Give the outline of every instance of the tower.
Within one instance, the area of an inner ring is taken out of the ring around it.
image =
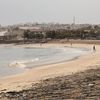
[[[74,15],[73,20],[71,27],[74,31],[75,27],[75,17]]]
[[[75,15],[73,18],[73,22],[74,26],[75,24],[76,19],[75,21]]]

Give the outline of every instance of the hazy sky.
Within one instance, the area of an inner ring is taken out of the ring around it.
[[[19,23],[32,22],[51,22],[68,23],[72,23],[73,17],[74,15],[76,18],[76,23],[88,23],[99,24],[100,22],[100,0],[0,0],[0,24],[3,25]]]

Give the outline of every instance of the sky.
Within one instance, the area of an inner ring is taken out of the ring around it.
[[[76,23],[79,24],[87,24],[85,23],[92,24],[100,24],[100,0],[0,0],[0,24],[3,25],[8,25],[22,23],[33,22],[44,23],[42,22],[47,23],[53,22],[56,23],[65,23],[69,24],[73,22],[73,18],[75,15]]]

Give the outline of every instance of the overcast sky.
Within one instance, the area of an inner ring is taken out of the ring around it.
[[[68,23],[72,23],[73,17],[74,15],[76,18],[76,23],[86,23],[99,24],[100,22],[100,0],[0,0],[0,24],[3,25],[14,24],[18,23],[33,22],[51,22]]]

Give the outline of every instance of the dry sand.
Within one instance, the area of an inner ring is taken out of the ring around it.
[[[86,69],[90,69],[97,68],[99,64],[100,66],[100,46],[98,45],[96,45],[96,53],[92,52],[92,48],[93,44],[75,44],[71,46],[76,47],[83,47],[91,49],[91,51],[87,54],[83,56],[82,56],[77,59],[71,61],[65,62],[54,64],[43,66],[36,68],[34,68],[25,72],[21,74],[16,75],[8,77],[5,78],[0,80],[0,91],[18,91],[26,88],[26,89],[32,86],[31,85],[34,81],[34,83],[39,81],[40,80],[51,77],[59,76],[63,75],[67,75],[78,72],[88,70]],[[70,44],[43,44],[42,47],[55,47],[55,46],[57,47],[70,46]],[[21,47],[40,47],[40,45],[38,44],[34,45],[18,45]]]

